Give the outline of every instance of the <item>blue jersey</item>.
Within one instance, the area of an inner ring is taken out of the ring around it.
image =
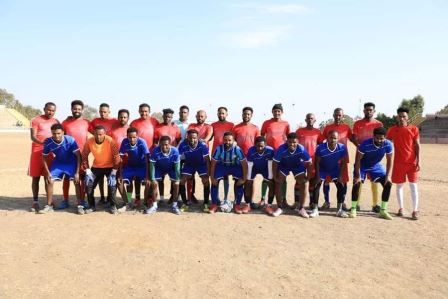
[[[74,138],[68,135],[64,135],[62,140],[60,143],[56,143],[51,137],[46,139],[44,142],[43,151],[43,155],[46,156],[53,152],[55,156],[53,163],[67,164],[77,163],[76,157],[74,153],[79,150],[78,146]]]
[[[127,166],[136,167],[144,167],[146,164],[146,156],[150,154],[145,140],[139,137],[138,138],[136,143],[133,147],[130,142],[128,138],[123,139],[120,147],[119,154],[122,155],[128,154],[128,161]]]
[[[173,146],[170,146],[170,150],[167,154],[163,153],[160,146],[156,146],[153,150],[151,154],[150,161],[155,164],[153,165],[157,168],[164,172],[169,172],[169,171],[174,169],[174,164],[180,162],[180,158],[179,153],[177,148]]]
[[[344,158],[344,157],[348,157],[348,153],[347,148],[344,144],[340,143],[337,144],[335,150],[330,150],[327,142],[317,145],[315,156],[320,158],[319,168],[323,171],[330,172],[333,170],[338,168],[340,160]]]
[[[374,140],[375,139],[371,138],[366,140],[358,147],[358,151],[364,155],[361,160],[361,164],[360,165],[362,169],[368,169],[372,168],[378,164],[383,158],[385,154],[393,154],[393,149],[392,142],[386,139],[380,147],[379,147],[374,144]]]
[[[228,150],[225,150],[225,148],[224,144],[218,145],[212,157],[212,159],[218,162],[218,164],[225,166],[231,166],[240,165],[241,161],[245,160],[245,156],[240,147],[236,145],[232,145]]]
[[[288,144],[284,142],[277,150],[274,155],[274,161],[278,162],[280,166],[288,168],[292,168],[296,167],[304,162],[312,162],[309,154],[305,148],[302,145],[298,144],[294,152],[290,152],[288,148]]]
[[[262,169],[266,167],[267,167],[268,163],[269,160],[273,160],[274,156],[274,151],[272,147],[268,146],[266,146],[262,154],[258,154],[256,146],[253,146],[249,148],[247,156],[247,161],[249,162],[253,162],[253,167],[256,169]]]
[[[202,165],[206,164],[205,159],[203,159],[209,155],[209,150],[207,146],[204,142],[200,141],[198,143],[196,147],[194,148],[190,147],[188,140],[183,140],[179,145],[178,149],[182,160],[184,160],[186,165]]]

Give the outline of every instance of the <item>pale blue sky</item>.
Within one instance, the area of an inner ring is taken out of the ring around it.
[[[228,106],[231,120],[237,122],[241,119],[241,108],[246,105],[254,106],[254,122],[258,124],[271,116],[270,109],[275,102],[283,102],[285,109],[285,117],[294,127],[303,120],[306,112],[315,112],[319,121],[330,117],[334,108],[340,106],[351,116],[359,114],[359,101],[371,100],[377,104],[377,110],[392,115],[402,99],[422,94],[426,101],[425,113],[433,113],[448,104],[448,1],[172,1],[0,1],[0,86],[15,94],[22,102],[41,108],[46,99],[58,103],[58,119],[64,119],[69,112],[69,101],[80,98],[92,107],[107,101],[115,114],[119,108],[129,108],[132,118],[138,117],[137,105],[147,101],[155,112],[170,106],[176,111],[181,104],[188,104],[191,109],[190,120],[194,120],[194,111],[203,108],[209,112],[209,120],[216,120],[216,107],[223,105]]]

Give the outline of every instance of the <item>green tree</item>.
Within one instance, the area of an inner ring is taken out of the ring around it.
[[[399,107],[404,107],[408,109],[409,109],[409,119],[414,119],[418,117],[422,117],[423,112],[424,108],[424,100],[423,96],[419,95],[418,95],[410,99],[403,99]]]
[[[164,122],[163,121],[163,114],[160,112],[155,112],[151,114],[151,118],[152,117],[156,118],[159,122],[160,123]]]
[[[89,105],[85,105],[84,107],[83,116],[85,118],[88,120],[92,120],[97,117],[99,116],[98,111],[98,109],[90,106]]]
[[[445,106],[445,107],[436,113],[436,114],[441,115],[448,115],[448,105]]]
[[[5,107],[15,109],[29,119],[31,119],[36,116],[42,113],[42,111],[33,107],[28,105],[24,106],[19,100],[17,100],[13,94],[8,92],[6,89],[0,89],[0,103],[1,105],[5,105]]]
[[[382,122],[384,127],[387,129],[391,127],[396,124],[396,120],[395,120],[394,116],[390,117],[385,114],[380,112],[377,116],[376,118],[377,120]]]
[[[344,115],[342,122],[350,126],[351,127],[353,127],[354,121],[354,120],[351,116],[347,115]],[[330,124],[334,123],[334,119],[332,118],[325,121],[322,121],[319,125],[320,130],[323,130],[325,126]]]

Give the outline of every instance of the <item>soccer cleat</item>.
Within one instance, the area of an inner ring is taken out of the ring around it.
[[[330,202],[324,202],[322,206],[321,205],[321,210],[326,210],[330,209]]]
[[[349,217],[350,218],[356,218],[357,216],[357,209],[353,208],[350,210]]]
[[[173,214],[180,215],[181,213],[181,211],[177,205],[177,204],[173,205],[172,204],[171,211]]]
[[[315,218],[319,216],[319,212],[317,207],[313,209],[312,210],[310,214],[309,212],[309,217],[311,218]]]
[[[242,214],[242,211],[241,206],[242,205],[238,204],[234,206],[234,212],[237,214]]]
[[[37,202],[33,202],[33,203],[30,209],[30,212],[34,212],[36,213],[40,210],[39,203]]]
[[[208,213],[212,214],[216,213],[218,209],[218,205],[216,204],[212,204],[209,209],[208,212]]]
[[[209,205],[207,204],[203,204],[203,212],[208,213],[209,211]]]
[[[82,215],[84,215],[85,214],[84,207],[83,205],[78,205],[77,208],[77,214]]]
[[[157,207],[153,205],[152,206],[148,208],[145,210],[145,214],[151,215],[157,212]]]
[[[183,212],[188,212],[189,210],[189,205],[185,204],[184,204],[180,207],[180,211]]]
[[[259,209],[260,206],[256,203],[252,202],[249,204],[250,209],[256,210]]]
[[[85,210],[85,214],[90,214],[96,211],[96,209],[94,208],[89,208]]]
[[[52,206],[50,205],[46,205],[41,211],[40,209],[38,213],[41,214],[45,214],[54,212],[54,210]]]
[[[371,211],[375,213],[380,213],[381,209],[382,208],[378,205],[374,205],[376,206],[373,206]]]
[[[419,216],[419,212],[417,211],[413,211],[412,214],[411,219],[414,220],[418,220]]]
[[[342,208],[337,212],[336,216],[342,218],[348,218],[349,216],[346,211],[345,212]]]
[[[402,217],[404,216],[404,213],[402,208],[400,208],[397,213],[397,216]]]
[[[116,206],[115,205],[111,207],[109,211],[110,211],[111,214],[116,215],[119,213],[119,212]]]
[[[379,217],[387,220],[391,220],[393,219],[389,213],[385,210],[381,210],[379,214]]]
[[[304,208],[303,207],[299,209],[298,210],[298,215],[303,218],[308,218],[310,217]]]
[[[272,206],[273,205],[270,205],[268,204],[265,209],[265,211],[268,215],[272,216],[274,212],[274,210]]]
[[[350,211],[349,207],[348,209],[345,203],[342,203],[342,210],[346,212]]]
[[[283,212],[284,211],[280,208],[277,208],[272,214],[272,216],[276,217],[280,216]]]
[[[245,214],[247,214],[251,212],[251,206],[249,205],[244,205],[242,209],[242,213]]]
[[[59,204],[58,209],[60,209],[60,210],[69,208],[70,204],[69,206],[69,202],[68,200],[64,200]]]

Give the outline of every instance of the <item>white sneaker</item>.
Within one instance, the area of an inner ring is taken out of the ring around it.
[[[310,218],[315,218],[319,216],[319,213],[318,208],[314,208],[309,215]]]
[[[272,216],[276,217],[281,215],[283,212],[284,211],[280,208],[277,208],[272,214]]]
[[[310,217],[304,208],[302,208],[299,210],[298,211],[299,216],[303,217],[304,218],[308,218]]]
[[[349,216],[344,210],[340,209],[340,211],[339,209],[336,215],[338,217],[344,218],[348,218]]]
[[[46,205],[43,209],[39,210],[39,212],[37,213],[41,214],[45,214],[54,212],[54,210],[52,206],[50,205]]]

